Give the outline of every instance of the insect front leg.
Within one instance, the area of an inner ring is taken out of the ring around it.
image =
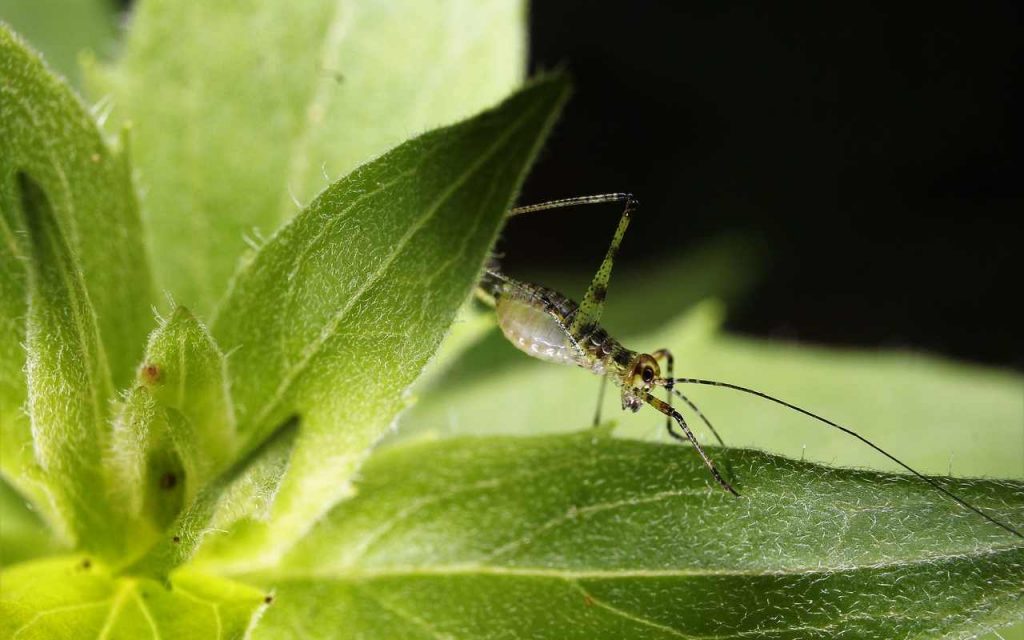
[[[655,360],[664,360],[666,365],[667,379],[670,381],[674,379],[674,357],[670,350],[666,349],[659,349],[651,354]],[[666,386],[666,391],[667,403],[670,410],[672,409],[673,401],[672,386]],[[671,430],[672,416],[667,414],[666,417],[666,429]]]
[[[645,402],[670,418],[668,432],[671,437],[684,442],[689,441],[693,446],[712,475],[722,488],[735,496],[739,497],[738,492],[725,480],[712,459],[706,453],[691,431],[682,415],[677,411],[671,408],[664,402],[650,394],[645,392],[643,398]],[[684,435],[677,434],[671,426],[673,420],[678,424]]]

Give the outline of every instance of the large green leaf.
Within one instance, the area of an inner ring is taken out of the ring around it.
[[[148,193],[145,210],[160,282],[181,301],[205,316],[218,300],[245,246],[243,236],[259,243],[297,210],[292,198],[304,204],[335,179],[414,134],[469,116],[511,92],[522,79],[525,43],[522,0],[358,1],[313,0],[299,3],[241,0],[230,2],[193,2],[182,0],[146,0],[135,11],[122,60],[112,69],[91,74],[96,96],[112,96],[116,117],[132,120],[137,137],[137,159]]]
[[[212,577],[186,573],[176,575],[170,588],[153,580],[117,576],[108,567],[90,557],[66,556],[22,564],[0,572],[0,637],[24,640],[47,640],[61,638],[167,638],[241,638],[259,613],[266,608],[267,594],[250,586]]]
[[[103,467],[103,452],[108,414],[107,404],[112,392],[107,363],[103,353],[94,312],[80,271],[48,199],[39,186],[23,172],[17,178],[29,240],[31,255],[27,281],[29,293],[26,338],[26,349],[29,355],[25,373],[29,395],[28,410],[32,425],[33,448],[39,469],[39,481],[45,484],[52,505],[60,519],[61,534],[77,544],[101,552],[110,552],[117,544]]]
[[[49,73],[36,54],[28,50],[6,27],[0,26],[0,139],[3,145],[0,155],[0,184],[5,191],[13,189],[16,173],[25,171],[50,198],[57,220],[71,250],[79,262],[87,291],[98,313],[97,323],[115,384],[120,386],[129,382],[140,357],[145,336],[153,324],[149,309],[152,301],[152,286],[127,153],[109,149],[88,111],[64,81]],[[16,244],[22,229],[13,212],[3,211]],[[6,207],[10,200],[7,195],[0,200]]]
[[[1024,617],[1024,542],[949,501],[917,479],[868,472],[830,469],[744,450],[730,453],[743,497],[736,499],[717,488],[691,448],[611,439],[603,431],[564,436],[465,438],[398,446],[374,456],[363,469],[355,498],[340,505],[284,559],[280,569],[249,577],[276,592],[276,606],[264,617],[255,637],[277,637],[298,631],[303,637],[598,638],[646,637],[886,638],[955,636]],[[1018,482],[948,480],[954,489],[1010,523],[1024,523],[1024,485]]]
[[[964,364],[915,353],[817,348],[733,337],[717,333],[721,309],[705,304],[662,330],[627,340],[627,346],[648,351],[667,346],[675,351],[677,376],[705,377],[737,383],[776,395],[852,427],[911,464],[929,473],[1024,478],[1024,445],[1019,432],[1024,421],[1023,378],[1017,373]],[[493,376],[477,366],[471,350],[466,354],[467,364],[456,361],[449,376],[441,379],[403,419],[403,433],[537,433],[578,429],[591,423],[598,395],[599,380],[585,371],[538,362],[516,351],[498,335],[488,346],[503,353],[492,359],[515,360],[519,364],[500,368]],[[772,404],[728,390],[684,386],[679,388],[697,403],[729,445],[760,448],[791,457],[840,465],[892,470],[899,468],[847,435]],[[618,397],[610,386],[604,405],[604,418],[617,421],[621,433],[645,439],[664,438],[664,417],[648,409],[633,415],[620,410]],[[695,431],[707,442],[711,436],[694,415],[687,414]],[[458,375],[466,369],[478,371],[474,376]]]
[[[59,520],[45,491],[31,480],[37,465],[27,412],[26,344],[35,356],[29,369],[39,376],[48,357],[57,396],[48,397],[38,387],[31,408],[39,412],[45,404],[62,413],[89,396],[96,405],[95,424],[45,423],[40,415],[33,420],[42,439],[35,447],[44,467],[62,469],[49,479],[71,483],[75,474],[64,472],[84,464],[75,457],[94,454],[99,442],[90,441],[103,421],[110,387],[104,371],[109,369],[116,384],[130,379],[149,324],[150,282],[127,160],[108,149],[88,113],[65,84],[53,75],[5,26],[0,25],[0,252],[0,468],[9,481],[34,500],[48,520]],[[35,308],[30,314],[27,269],[38,267],[48,270],[35,278]],[[88,369],[99,375],[95,381],[63,385]],[[71,330],[68,344],[60,344],[52,322]],[[78,434],[60,444],[64,427]],[[87,348],[89,360],[80,360],[84,353],[75,354],[76,345]],[[31,338],[27,332],[26,317],[37,324]],[[55,446],[66,451],[67,459],[53,457]],[[79,437],[86,449],[72,454]],[[79,316],[77,322],[65,313],[72,307]],[[22,186],[33,185],[30,199]],[[64,364],[51,358],[67,358]]]
[[[503,216],[568,91],[564,78],[550,77],[533,84],[495,109],[453,127],[437,130],[406,143],[333,185],[259,251],[238,274],[213,328],[219,344],[232,353],[229,362],[241,436],[253,444],[291,415],[300,414],[302,427],[289,474],[275,504],[274,536],[285,541],[296,536],[348,490],[347,481],[372,444],[394,420],[404,403],[402,395],[429,360],[474,283]]]

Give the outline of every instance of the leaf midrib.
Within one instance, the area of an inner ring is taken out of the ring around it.
[[[342,567],[324,571],[271,572],[239,575],[260,581],[281,582],[357,582],[406,577],[434,577],[487,576],[556,579],[572,581],[581,580],[597,580],[723,577],[756,577],[829,575],[867,571],[881,571],[963,560],[974,560],[1021,551],[1024,547],[1012,545],[992,547],[979,552],[925,555],[919,557],[887,560],[859,565],[824,565],[776,569],[766,568],[691,568],[669,569],[562,569],[546,567],[485,565],[472,563],[441,565],[398,565],[376,568]]]
[[[285,372],[280,383],[269,401],[260,410],[252,422],[255,433],[261,433],[265,421],[278,407],[291,387],[313,359],[333,335],[350,310],[361,300],[368,290],[380,280],[399,256],[410,241],[437,213],[451,196],[469,180],[483,165],[541,106],[534,105],[519,116],[489,145],[485,151],[442,192],[431,206],[409,227],[383,261],[348,299],[345,304],[323,327],[315,340],[301,350],[302,355],[295,365]]]

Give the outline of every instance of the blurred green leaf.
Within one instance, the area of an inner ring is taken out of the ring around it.
[[[44,523],[28,501],[0,476],[0,568],[38,556],[47,555],[56,551],[59,547]]]
[[[334,180],[414,134],[467,117],[510,93],[523,78],[525,11],[521,0],[358,2],[315,1],[292,3],[241,0],[233,3],[148,0],[135,10],[123,58],[112,69],[92,69],[90,84],[96,96],[113,96],[115,119],[132,120],[137,137],[137,162],[148,190],[145,210],[160,283],[204,318],[221,295],[245,246],[244,235],[257,244],[298,211],[294,201],[306,203]]]
[[[914,478],[814,466],[745,450],[730,453],[744,497],[737,500],[718,488],[689,448],[610,439],[603,431],[564,436],[464,438],[398,446],[375,455],[363,469],[355,498],[338,506],[274,570],[248,577],[276,591],[276,604],[263,619],[254,637],[271,638],[297,633],[306,638],[337,637],[579,638],[668,637],[879,638],[963,635],[1024,617],[1024,543],[972,513],[966,512]],[[955,490],[1009,522],[1024,523],[1024,483],[948,480]]]
[[[40,51],[48,64],[57,72],[69,79],[72,84],[78,85],[81,73],[78,61],[79,54],[87,50],[108,53],[114,44],[117,19],[115,9],[116,0],[0,0],[0,20],[5,21]]]
[[[176,574],[171,589],[153,580],[115,576],[109,568],[92,558],[80,556],[65,556],[22,564],[0,572],[3,589],[0,593],[0,637],[24,640],[44,640],[70,638],[242,638],[255,615],[265,609],[266,594],[252,587],[222,579],[188,573]]]
[[[957,363],[916,353],[830,349],[732,337],[716,333],[722,312],[717,305],[703,305],[661,331],[625,341],[630,348],[650,351],[669,346],[676,356],[676,376],[713,378],[758,389],[822,414],[856,430],[920,470],[937,474],[1024,478],[1024,442],[1019,435],[1024,424],[1023,377],[1016,373]],[[493,342],[519,363],[488,376],[442,378],[403,419],[403,433],[538,433],[578,429],[591,424],[598,395],[599,379],[584,371],[536,361],[516,351],[499,336]],[[783,455],[836,465],[896,470],[894,465],[847,435],[788,410],[736,392],[704,387],[680,386],[680,390],[698,404],[730,446],[759,448]],[[616,421],[620,433],[643,439],[664,438],[664,417],[649,409],[635,414],[620,411],[618,395],[611,386],[604,402],[604,419]],[[711,436],[697,418],[683,411],[703,442]],[[460,373],[465,369],[458,361],[451,369]]]
[[[371,446],[394,420],[404,404],[402,396],[431,357],[460,305],[466,300],[510,201],[567,95],[567,82],[557,75],[536,81],[495,109],[457,125],[432,132],[404,144],[330,187],[247,262],[236,278],[212,331],[221,345],[231,353],[230,368],[240,434],[251,445],[293,414],[302,416],[302,428],[288,477],[275,502],[272,527],[277,546],[295,538],[350,489],[347,481]]]

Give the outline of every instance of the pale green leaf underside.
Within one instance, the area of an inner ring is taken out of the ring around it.
[[[1024,543],[951,502],[918,480],[866,472],[830,469],[747,451],[713,452],[731,464],[743,497],[737,500],[715,486],[691,448],[612,439],[597,431],[566,436],[467,438],[398,446],[375,455],[362,470],[357,497],[338,506],[283,562],[280,569],[249,578],[277,593],[276,606],[266,614],[256,636],[271,638],[295,628],[305,637],[543,638],[702,637],[833,638],[842,633],[859,638],[930,637],[1009,622],[1024,617]],[[1018,527],[1024,520],[1024,484],[992,481],[954,481],[954,489]]]
[[[170,588],[151,580],[113,576],[108,569],[91,558],[80,556],[64,556],[23,564],[0,573],[3,589],[0,593],[0,637],[22,640],[50,640],[60,638],[98,638],[104,640],[150,638],[169,640],[179,638],[201,638],[215,640],[242,638],[254,615],[265,607],[265,593],[253,587],[217,578],[186,573],[176,575]]]
[[[705,304],[658,331],[627,339],[628,347],[650,351],[665,346],[675,351],[677,376],[705,377],[740,384],[770,393],[850,426],[922,471],[938,474],[1024,478],[1024,441],[1020,436],[1024,407],[1020,399],[1024,378],[1016,373],[957,363],[918,353],[817,348],[734,337],[717,333],[721,309]],[[597,400],[599,380],[585,371],[536,362],[498,338],[487,341],[487,361],[506,364],[491,371],[471,352],[451,366],[454,374],[440,380],[404,418],[401,434],[427,431],[444,434],[531,433],[574,430],[590,425]],[[755,447],[784,455],[837,465],[893,470],[897,467],[848,436],[785,409],[729,390],[684,386],[679,388],[696,402],[730,446]],[[621,411],[617,394],[607,393],[603,416],[620,424],[618,433],[649,440],[665,438],[663,417],[649,409],[632,414]],[[702,442],[712,438],[698,419],[683,410]],[[608,304],[615,306],[614,290]]]
[[[536,81],[495,109],[454,126],[434,131],[404,144],[331,186],[248,261],[236,277],[212,329],[217,341],[227,351],[241,439],[249,447],[293,414],[301,416],[302,426],[290,470],[275,504],[275,535],[285,540],[300,534],[303,528],[347,492],[346,482],[370,447],[404,407],[402,395],[432,356],[457,311],[468,296],[503,217],[568,91],[565,80],[555,76]]]
[[[296,3],[243,0],[229,3],[149,0],[136,6],[123,58],[111,69],[92,70],[90,83],[97,98],[111,96],[116,120],[133,120],[137,143],[136,160],[148,192],[144,209],[161,285],[204,318],[221,296],[247,238],[259,242],[298,210],[292,199],[305,204],[332,181],[411,136],[470,115],[508,95],[522,80],[525,55],[525,10],[520,0],[358,1],[314,0]]]

